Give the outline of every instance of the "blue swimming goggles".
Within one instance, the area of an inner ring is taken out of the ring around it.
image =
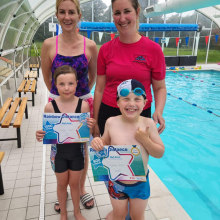
[[[145,95],[146,97],[146,95],[143,89],[139,87],[135,88],[133,91],[129,91],[131,90],[125,88],[120,91],[119,96],[123,96],[124,97],[128,96],[130,92],[132,92],[137,96]]]

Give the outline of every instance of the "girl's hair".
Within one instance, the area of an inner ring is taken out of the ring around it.
[[[80,15],[81,13],[80,5],[79,0],[68,0],[71,1],[75,4],[75,5],[77,9],[78,14]],[[58,9],[59,5],[64,1],[68,1],[67,0],[56,0],[56,11],[58,14]]]
[[[76,70],[72,67],[68,65],[65,65],[61,66],[57,68],[56,69],[54,73],[54,77],[53,75],[55,83],[57,82],[57,78],[59,75],[72,73],[72,74],[76,75],[75,76],[77,82],[77,74]]]
[[[138,13],[138,9],[141,9],[141,7],[138,1],[139,0],[129,0],[131,3],[136,12],[137,13]],[[139,17],[137,20],[137,25],[136,26],[138,31],[139,27]],[[113,4],[118,0],[111,0],[112,6],[113,9]]]

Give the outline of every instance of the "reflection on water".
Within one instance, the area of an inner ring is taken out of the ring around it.
[[[166,150],[163,159],[150,158],[149,163],[152,168],[187,212],[193,220],[215,220],[219,219],[220,213],[220,174],[220,118],[207,112],[173,97],[167,95],[167,102],[164,111],[164,117],[166,121],[166,128],[161,137],[165,145]],[[166,78],[167,90],[170,93],[185,100],[198,105],[206,109],[210,109],[217,114],[220,114],[220,88],[211,84],[213,82],[220,84],[220,73],[202,73],[183,73],[183,75],[187,75],[193,78],[198,78],[211,83],[204,83],[180,76],[175,73],[168,73]],[[155,111],[152,108],[152,113]]]

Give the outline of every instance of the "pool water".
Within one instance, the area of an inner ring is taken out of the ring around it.
[[[149,164],[174,196],[193,220],[220,220],[220,118],[188,103],[168,95],[166,104],[163,115],[166,121],[166,128],[161,137],[165,145],[165,153],[162,159],[157,159],[150,157]],[[220,84],[220,72],[217,71],[181,72],[182,76],[178,73],[168,72],[166,78],[167,92],[191,103],[194,103],[201,107],[214,113],[220,115],[220,86],[215,86]],[[154,106],[151,112],[154,112]],[[189,75],[189,78],[184,77]]]

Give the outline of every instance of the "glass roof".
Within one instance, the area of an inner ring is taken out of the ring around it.
[[[35,11],[35,15],[37,19],[38,18],[40,23],[43,23],[44,21],[55,13],[55,6],[56,0],[28,0],[30,6],[32,11]],[[220,5],[215,6],[201,9],[198,9],[198,11],[211,19],[220,27]],[[150,4],[155,4],[155,3],[159,4],[165,2],[165,0],[155,0],[150,2],[152,3]],[[80,0],[81,5],[82,4],[87,2],[91,2],[93,0]],[[215,15],[219,15],[219,18],[216,18],[212,16]],[[109,0],[105,0],[107,1]]]
[[[55,14],[55,6],[56,0],[1,0],[0,3],[0,50],[7,50],[11,48],[18,47],[29,43],[30,45],[32,40],[34,35],[42,23]],[[200,9],[196,10],[215,22],[220,29],[220,5]],[[165,0],[150,0],[150,5],[159,4],[165,2]],[[93,0],[80,0],[80,4],[83,5],[84,3],[89,4]],[[139,0],[140,3],[147,5],[147,0]],[[101,0],[108,5],[110,4],[110,0]],[[153,20],[157,21],[157,17],[150,18],[150,24]],[[167,15],[168,19],[173,13]],[[184,13],[189,13],[184,11],[183,15],[184,17]],[[22,37],[24,39],[19,39]]]
[[[29,2],[29,9],[30,11],[34,11],[34,15],[38,18],[40,23],[43,23],[44,21],[55,13],[55,6],[56,0],[27,0],[28,4]],[[215,6],[201,9],[198,9],[198,11],[211,19],[220,27],[220,5]],[[1,0],[0,7],[1,10],[1,5],[4,5],[11,2],[12,5],[14,1],[15,2],[20,2],[17,0]],[[152,4],[159,4],[165,2],[165,0],[152,0],[151,3]],[[80,0],[81,5],[82,4],[87,2],[91,2],[93,0]],[[216,18],[212,16],[215,15],[219,15],[219,18]],[[107,1],[109,0],[105,0]]]
[[[198,9],[199,12],[203,14],[207,17],[215,22],[220,29],[220,6],[219,4],[218,6],[210,7],[206,8]],[[219,17],[216,18],[215,16],[219,16]]]

